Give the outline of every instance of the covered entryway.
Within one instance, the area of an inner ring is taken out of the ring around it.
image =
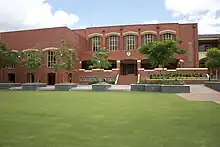
[[[28,73],[27,76],[27,81],[30,83],[34,83],[35,81],[35,74],[33,73]]]
[[[8,81],[14,83],[15,83],[15,73],[9,73],[8,76]]]
[[[137,75],[137,61],[135,60],[121,60],[120,65],[120,74],[123,75],[133,74]]]
[[[56,81],[56,74],[54,73],[48,73],[48,78],[47,76],[48,82],[47,80],[48,85],[55,85]]]

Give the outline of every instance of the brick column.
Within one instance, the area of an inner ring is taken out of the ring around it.
[[[120,60],[115,61],[117,62],[117,67],[116,65],[117,69],[121,70],[120,69]]]
[[[102,44],[103,48],[106,48],[106,44],[105,31],[103,31],[103,40]]]
[[[137,60],[137,67],[138,69],[141,68],[141,60]]]
[[[141,42],[142,38],[141,33],[139,28],[138,33],[139,31],[138,36],[138,43],[137,48],[142,45]]]
[[[120,29],[120,49],[118,50],[124,50],[124,40],[123,33],[123,29]]]

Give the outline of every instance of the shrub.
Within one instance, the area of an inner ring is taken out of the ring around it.
[[[175,79],[176,80],[142,80],[141,79],[140,84],[155,84],[170,85],[183,85],[184,83],[184,81]]]

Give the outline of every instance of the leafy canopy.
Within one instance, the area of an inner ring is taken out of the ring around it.
[[[176,57],[177,54],[184,54],[185,52],[185,50],[179,47],[179,44],[183,43],[181,42],[183,41],[168,40],[164,40],[166,41],[161,41],[151,42],[142,46],[138,49],[140,53],[146,56],[150,61],[153,66],[157,66],[162,65],[164,68],[164,65],[172,59]]]
[[[207,58],[206,62],[205,63],[207,67],[212,68],[216,68],[216,69],[220,68],[220,49],[216,48],[212,48],[208,50],[206,54]]]
[[[58,50],[55,52],[55,56],[56,62],[53,66],[53,68],[55,72],[59,69],[63,69],[69,72],[69,73],[73,72],[75,68],[75,64],[74,60],[78,60],[78,58],[76,58],[76,50],[74,49],[70,49],[68,43],[66,41],[62,41],[60,46]]]
[[[3,68],[4,68],[8,65],[15,65],[18,61],[18,57],[19,57],[18,53],[9,51],[7,47],[4,43],[0,41],[0,69]]]
[[[112,66],[110,62],[108,60],[108,51],[105,49],[100,49],[95,52],[93,54],[91,62],[93,64],[89,67],[91,68],[94,69],[107,69]]]
[[[26,51],[22,53],[22,65],[23,65],[27,68],[32,71],[34,71],[38,69],[42,66],[43,58],[42,52],[40,51],[28,50],[30,51]]]

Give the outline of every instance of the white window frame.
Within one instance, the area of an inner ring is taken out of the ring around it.
[[[101,50],[101,37],[99,36],[95,36],[91,38],[92,42],[92,51],[94,52],[99,50],[100,48]]]
[[[118,50],[119,38],[119,37],[115,35],[113,36],[109,36],[108,39],[108,43],[109,41],[108,47],[110,51],[114,51]]]
[[[152,34],[145,34],[144,37],[144,44],[147,44],[154,41],[153,37],[155,36]]]
[[[172,39],[172,34],[170,33],[167,33],[163,34],[163,40],[172,40],[173,38]]]
[[[55,51],[51,50],[48,50],[47,53],[47,67],[49,68],[53,68],[53,64],[57,63],[56,62],[55,55]]]
[[[134,35],[127,35],[126,38],[126,50],[134,50],[135,48],[136,40],[136,36]]]

